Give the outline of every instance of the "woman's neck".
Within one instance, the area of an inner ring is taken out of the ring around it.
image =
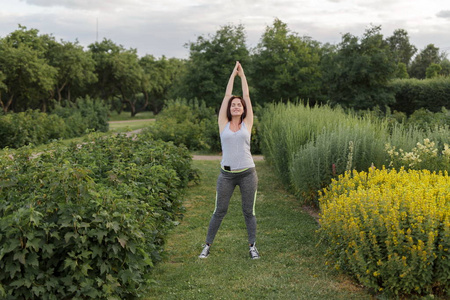
[[[239,125],[243,122],[242,121],[240,116],[235,116],[237,117],[232,117],[232,118],[230,122],[230,123],[234,125]]]

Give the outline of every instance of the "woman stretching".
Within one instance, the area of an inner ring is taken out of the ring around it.
[[[204,258],[208,257],[210,250],[212,244],[223,219],[227,212],[230,199],[236,186],[239,186],[242,198],[242,208],[248,235],[249,251],[251,259],[256,259],[260,258],[259,254],[255,246],[256,232],[255,202],[256,198],[258,180],[253,159],[250,150],[250,140],[253,123],[253,112],[249,94],[248,84],[242,66],[237,62],[229,79],[218,117],[218,121],[222,150],[221,171],[217,180],[215,209],[211,218],[208,229],[205,245],[199,257]],[[232,95],[234,80],[237,75],[241,78],[243,97],[235,96]]]

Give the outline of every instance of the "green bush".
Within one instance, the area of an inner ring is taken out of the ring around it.
[[[33,144],[37,145],[40,144],[47,143],[52,140],[66,137],[66,132],[67,128],[63,119],[55,115],[50,115],[34,110],[29,110],[25,112],[11,113],[0,116],[0,147],[18,148],[26,145]]]
[[[437,112],[432,112],[426,109],[422,108],[421,109],[414,111],[407,119],[405,123],[410,126],[414,126],[424,130],[438,126],[439,127],[443,127],[445,126],[450,127],[450,111],[444,108]]]
[[[426,109],[432,112],[438,112],[444,107],[450,110],[450,77],[439,77],[435,78],[422,80],[416,79],[396,79],[391,84],[395,91],[395,103],[390,107],[394,110],[405,112],[409,115],[422,108]]]
[[[385,293],[391,300],[401,296],[418,296],[433,295],[450,297],[450,178],[446,172],[437,173],[424,170],[393,170],[369,168],[368,172],[347,172],[336,180],[322,192],[319,199],[322,210],[320,222],[320,232],[329,246],[328,255],[331,264],[336,268],[355,276],[357,280],[377,293]]]
[[[75,103],[68,101],[63,102],[62,105],[56,105],[56,106],[52,113],[64,119],[67,127],[69,138],[82,136],[88,131],[94,131],[107,132],[109,128],[108,119],[108,107],[102,103],[102,101],[98,99],[93,99],[87,98],[78,98]]]
[[[289,103],[285,104],[279,103],[269,105],[263,109],[260,124],[261,131],[260,135],[261,141],[261,148],[266,160],[270,162],[275,168],[280,177],[285,184],[290,184],[290,179],[289,170],[296,152],[303,146],[313,139],[316,135],[327,128],[335,127],[348,117],[343,110],[338,108],[334,109],[327,105],[321,106],[316,105],[312,107],[301,103]]]
[[[372,165],[381,166],[385,164],[387,156],[385,149],[385,145],[388,135],[385,122],[372,122],[367,119],[361,119],[358,123],[348,124],[343,122],[334,128],[328,128],[319,134],[315,139],[298,149],[290,166],[290,181],[296,194],[307,200],[314,200],[318,190],[328,185],[332,179],[348,170],[364,170]],[[312,203],[317,206],[316,202]]]
[[[7,151],[0,160],[0,262],[0,293],[3,299],[126,299],[142,296],[149,287],[149,272],[154,264],[160,260],[168,231],[180,216],[183,191],[193,174],[190,164],[191,157],[187,149],[159,141],[154,141],[143,135],[136,140],[120,135],[104,138],[91,137],[82,145],[59,146],[36,156],[24,147],[15,152]]]

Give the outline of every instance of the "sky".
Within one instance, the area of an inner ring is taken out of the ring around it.
[[[343,34],[349,33],[360,38],[365,30],[373,26],[381,26],[383,35],[389,38],[397,28],[408,31],[410,42],[420,50],[431,44],[450,54],[450,1],[446,0],[0,0],[0,37],[4,37],[18,29],[18,24],[29,28],[38,29],[40,34],[51,34],[59,41],[77,42],[85,47],[94,42],[109,39],[127,49],[135,48],[140,56],[148,54],[158,57],[164,56],[168,57],[189,58],[189,50],[185,45],[190,42],[195,42],[199,36],[208,37],[213,36],[222,26],[242,24],[245,28],[248,48],[256,47],[267,27],[272,25],[276,18],[287,24],[288,28],[300,36],[308,36],[321,43],[339,44]]]

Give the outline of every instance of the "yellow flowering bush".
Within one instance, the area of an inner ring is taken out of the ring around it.
[[[341,175],[326,188],[319,193],[321,210],[320,231],[329,243],[328,256],[332,265],[353,275],[365,286],[394,295],[423,295],[432,293],[450,296],[450,179],[447,172],[439,173],[422,170],[392,170],[371,168],[366,172],[349,171]]]

